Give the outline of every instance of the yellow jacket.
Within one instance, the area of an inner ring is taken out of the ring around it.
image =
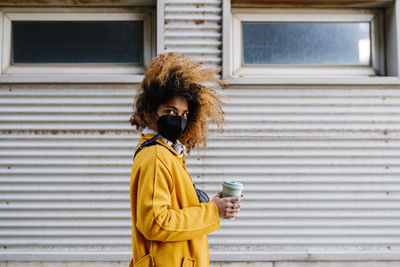
[[[218,211],[215,202],[199,203],[196,193],[193,186],[191,177],[187,171],[184,158],[180,158],[176,151],[160,139],[157,141],[164,145],[156,145],[145,148],[137,155],[132,166],[130,192],[132,223],[132,239],[133,257],[129,266],[146,267],[150,266],[163,267],[198,267],[209,266],[209,252],[207,234],[219,229],[220,223]],[[144,134],[138,145],[154,136],[150,134]]]

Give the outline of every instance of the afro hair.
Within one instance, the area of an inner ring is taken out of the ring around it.
[[[227,84],[216,76],[216,69],[203,68],[203,63],[194,61],[186,57],[181,53],[168,53],[162,54],[152,60],[146,71],[144,79],[139,87],[139,91],[134,104],[134,111],[129,121],[133,125],[139,130],[143,130],[147,126],[154,127],[158,118],[156,112],[159,106],[174,97],[182,97],[188,102],[189,110],[188,122],[186,127],[179,139],[186,147],[188,151],[199,146],[206,146],[208,127],[209,122],[215,123],[221,131],[224,123],[224,112],[222,108],[224,104],[224,97],[215,90],[211,88],[219,89]]]

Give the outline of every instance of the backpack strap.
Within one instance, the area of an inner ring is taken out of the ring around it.
[[[135,158],[138,153],[145,148],[151,146],[158,144],[163,146],[165,146],[155,141],[158,140],[160,136],[160,134],[158,134],[156,135],[150,139],[142,143],[136,151],[133,158]],[[197,188],[196,187],[193,182],[193,185],[196,192],[198,199],[200,203],[205,203],[209,202],[209,198],[207,194],[203,191]]]
[[[160,138],[160,134],[156,134],[158,135],[153,136],[151,139],[147,140],[141,144],[137,150],[136,150],[133,158],[135,158],[138,153],[143,149],[147,147],[152,146],[157,144],[161,145],[163,145],[155,141],[158,140]]]

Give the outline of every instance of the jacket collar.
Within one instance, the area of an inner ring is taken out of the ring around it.
[[[167,144],[175,151],[176,151],[179,157],[182,158],[186,155],[186,148],[178,139],[175,144],[168,140],[162,136],[161,137],[159,140],[165,141],[163,142]],[[152,134],[153,136],[158,134],[157,132],[147,127],[143,130],[143,134]]]
[[[157,143],[158,142],[164,146],[169,150],[176,156],[179,157],[179,154],[167,143],[162,139],[164,138],[161,138],[157,139]],[[140,143],[141,143],[152,138],[154,135],[155,134],[146,133],[142,133],[141,135],[142,139]]]

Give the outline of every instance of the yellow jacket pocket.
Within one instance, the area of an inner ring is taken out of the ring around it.
[[[183,260],[182,267],[195,267],[196,259],[189,258],[185,257]]]
[[[151,254],[149,254],[145,256],[140,259],[134,266],[137,267],[153,267],[155,266],[153,258]]]

